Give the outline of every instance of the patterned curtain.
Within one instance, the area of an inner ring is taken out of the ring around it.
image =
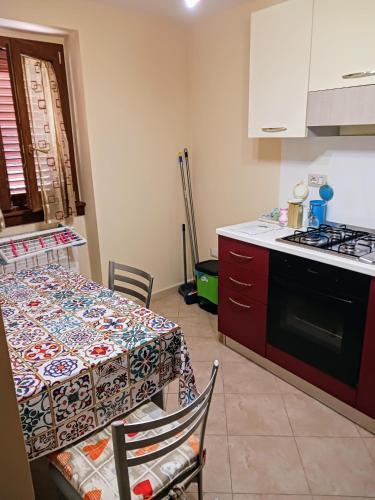
[[[54,69],[50,62],[23,55],[22,60],[33,148],[37,179],[41,195],[44,212],[45,222],[50,223],[59,222],[76,214],[75,194],[73,189],[68,140],[66,135],[61,106],[60,94]]]

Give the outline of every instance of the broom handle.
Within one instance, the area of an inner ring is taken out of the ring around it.
[[[182,228],[183,246],[183,258],[184,276],[184,280],[185,286],[187,283],[187,265],[186,246],[186,229],[185,224],[182,224]]]
[[[190,205],[192,224],[192,230],[194,246],[194,251],[196,259],[196,263],[199,262],[199,255],[197,237],[196,231],[195,216],[193,198],[191,181],[189,157],[187,148],[185,148],[184,151],[186,167],[187,172],[188,188],[189,193]]]
[[[195,279],[195,266],[196,262],[195,257],[194,247],[192,231],[190,215],[188,198],[184,170],[183,159],[182,154],[179,154],[178,160],[179,162],[182,183],[183,193],[185,204],[186,216],[188,229],[190,240],[192,263],[193,279]]]

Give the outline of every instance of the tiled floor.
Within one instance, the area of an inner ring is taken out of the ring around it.
[[[203,388],[208,380],[213,359],[218,359],[221,364],[211,408],[206,437],[207,461],[204,473],[205,500],[298,500],[302,499],[327,500],[342,500],[352,498],[375,498],[375,437],[348,420],[224,346],[218,341],[217,318],[203,311],[196,306],[186,306],[178,294],[174,293],[152,302],[151,309],[178,322],[185,334],[193,362],[193,366],[199,389]],[[37,498],[43,500],[54,500],[55,496],[46,480],[43,463],[33,465],[35,481],[39,484]],[[171,410],[177,407],[178,383],[174,383],[169,386],[166,396],[167,409]],[[196,499],[195,487],[191,487],[188,500]]]
[[[222,345],[218,340],[217,318],[201,310],[196,306],[186,306],[178,294],[172,294],[153,302],[152,309],[175,320],[182,328],[186,336],[199,388],[203,388],[209,377],[212,362],[216,357],[221,363],[207,429],[207,462],[204,473],[205,500],[286,500],[290,494],[292,499],[341,500],[353,497],[375,497],[375,437],[315,400]],[[177,408],[177,383],[169,385],[167,397],[167,410]]]

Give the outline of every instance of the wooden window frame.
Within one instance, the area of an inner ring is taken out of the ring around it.
[[[60,93],[62,111],[69,148],[73,187],[75,194],[77,215],[85,215],[85,203],[80,200],[73,136],[65,62],[63,45],[52,43],[13,38],[0,36],[0,45],[6,48],[7,52],[16,116],[19,137],[24,168],[24,173],[26,188],[26,207],[3,208],[6,227],[44,221],[44,216],[40,194],[38,190],[36,172],[33,151],[27,146],[32,144],[31,134],[21,57],[25,55],[50,61],[55,71]],[[1,205],[5,207],[11,207],[10,193],[3,147],[0,133],[0,189]],[[21,201],[24,195],[20,195]]]

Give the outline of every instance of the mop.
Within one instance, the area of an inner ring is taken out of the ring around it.
[[[195,266],[199,260],[194,210],[189,161],[188,150],[184,149],[184,156],[180,152],[178,156],[178,162],[180,170],[185,207],[187,224],[190,242],[191,260],[193,280],[195,276]],[[185,303],[189,305],[197,302],[197,293],[195,281],[189,282],[187,280],[186,243],[185,224],[182,225],[183,247],[184,277],[184,283],[179,288],[179,293],[183,296]],[[184,166],[184,159],[185,157],[186,171],[186,174]]]

